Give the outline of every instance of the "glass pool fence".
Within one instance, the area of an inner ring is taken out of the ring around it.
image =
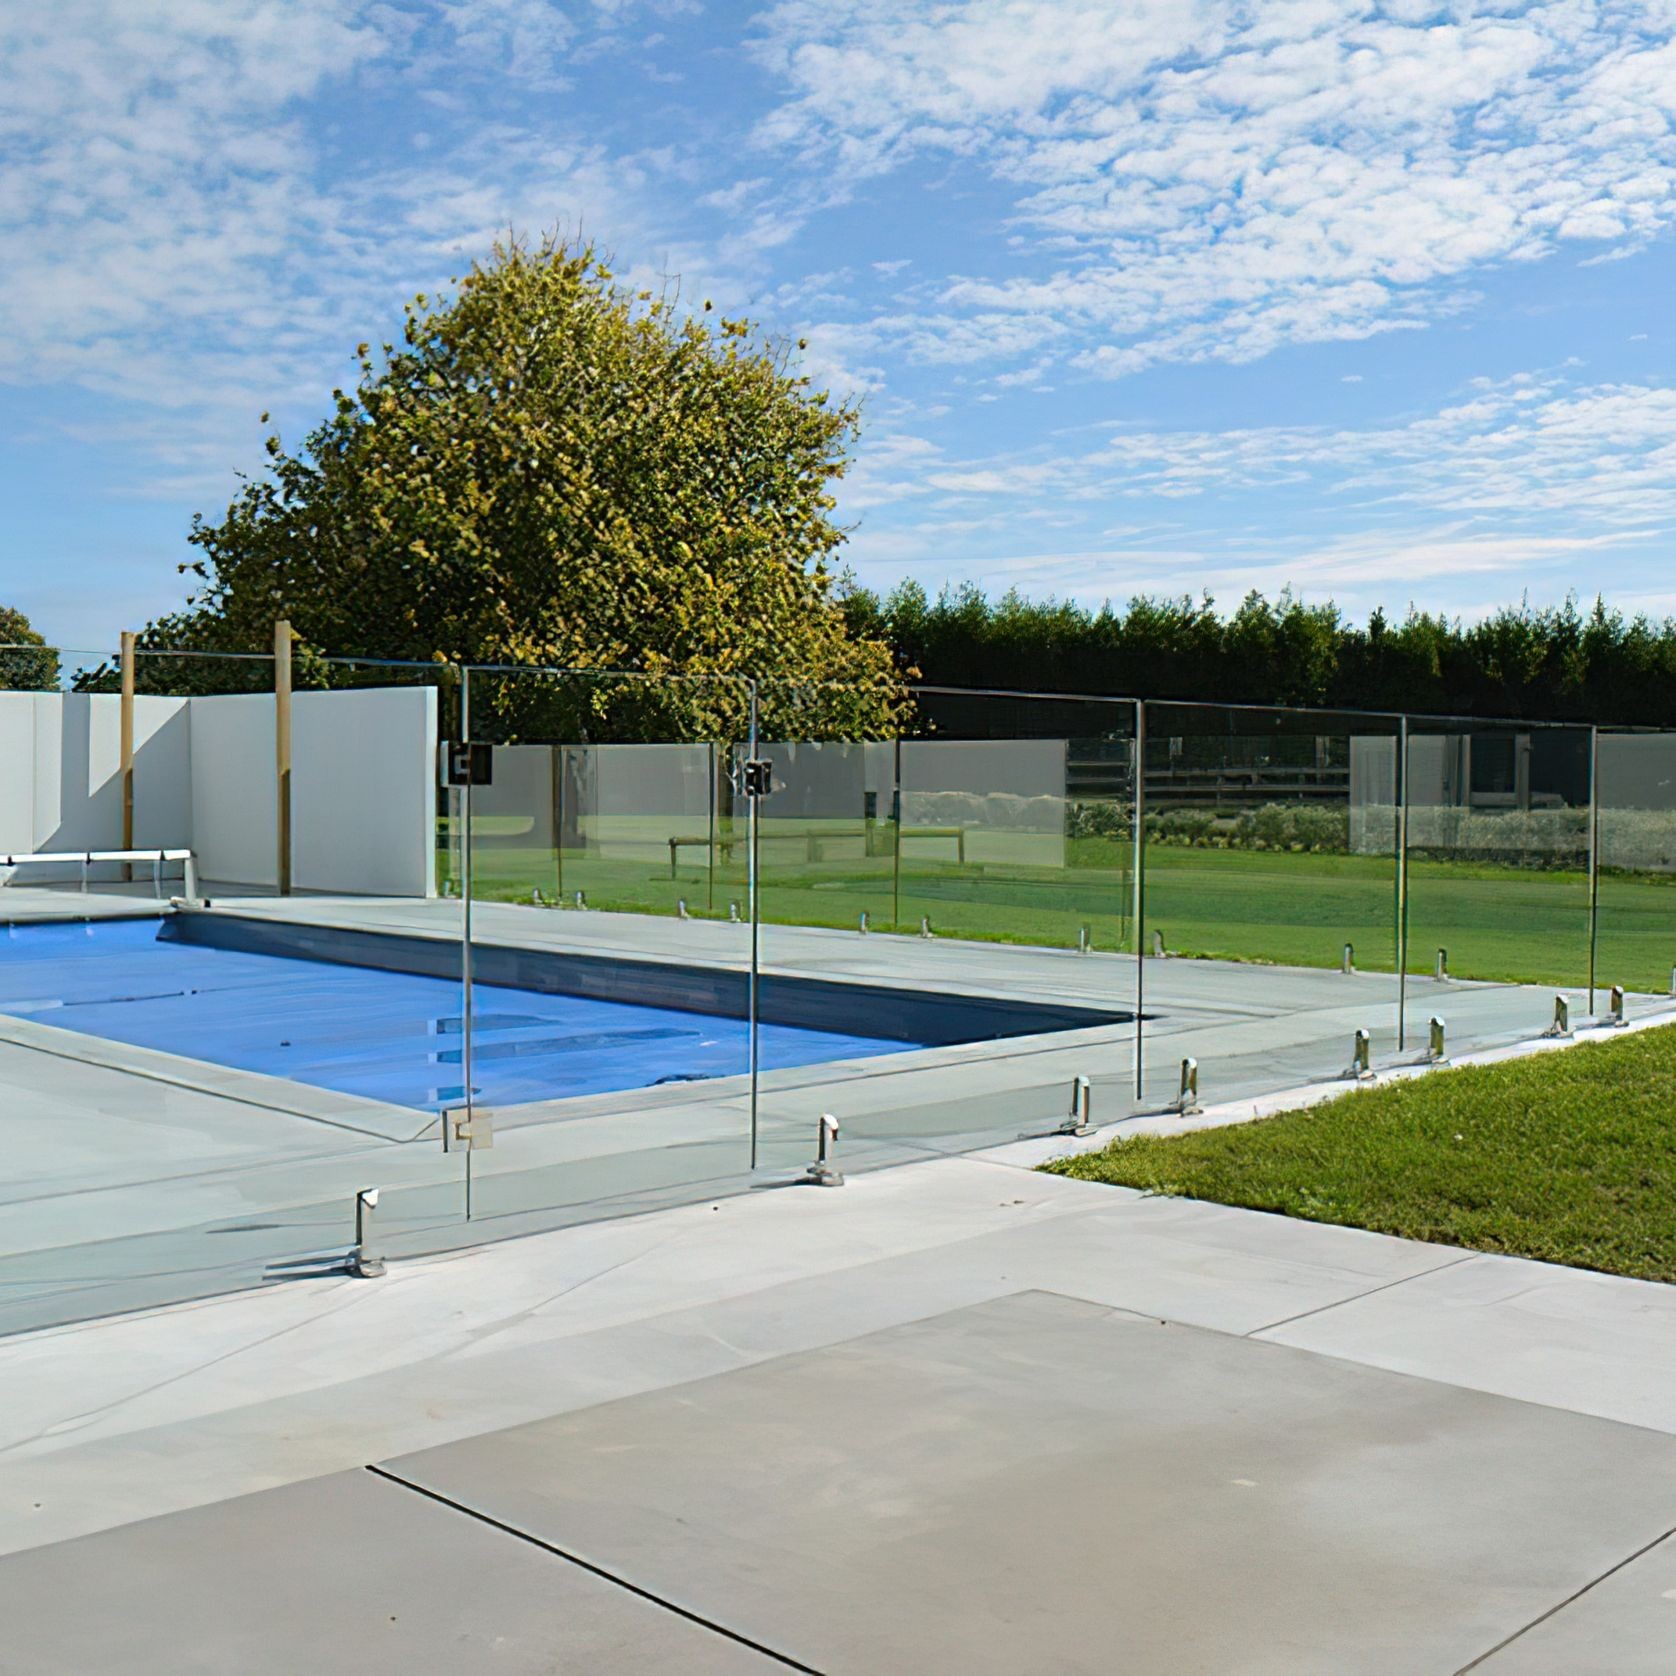
[[[1676,736],[1630,729],[917,687],[895,691],[280,655],[225,659],[124,647],[108,653],[1,647],[0,1043],[12,1166],[0,1191],[0,1330],[28,1327],[302,1275],[376,1270],[381,1259],[767,1186],[835,1183],[848,1172],[1273,1095],[1669,1007],[1676,978]]]

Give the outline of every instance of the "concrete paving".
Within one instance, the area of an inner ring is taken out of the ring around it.
[[[1670,1529],[1676,1439],[1038,1292],[1027,1292],[828,1348],[386,1463],[395,1479],[571,1552],[825,1671],[1141,1671],[1302,1673],[1450,1671],[1463,1666]]]
[[[120,1519],[140,1518],[718,1371],[1037,1285],[1234,1332],[1254,1332],[1464,1258],[1460,1252],[1159,1199],[965,1159],[859,1177],[838,1193],[767,1193],[584,1227],[394,1267],[382,1283],[326,1279],[0,1340],[0,1550],[80,1535]]]
[[[192,1649],[198,1613],[214,1653],[245,1615],[276,1647],[275,1661],[218,1668],[336,1669],[318,1634],[366,1626],[369,1601],[418,1611],[416,1577],[478,1579],[481,1556],[438,1554],[423,1489],[450,1497],[517,1547],[537,1537],[629,1586],[815,1669],[983,1669],[1078,1670],[1454,1670],[1502,1645],[1482,1669],[1608,1671],[1664,1668],[1658,1540],[1676,1524],[1676,1349],[1670,1288],[1038,1175],[1007,1158],[1019,1148],[860,1175],[839,1191],[761,1192],[394,1265],[384,1281],[324,1279],[16,1336],[0,1346],[0,1624],[51,1669],[171,1668],[90,1658],[99,1645]],[[322,1517],[308,1546],[260,1491],[360,1473],[371,1464],[415,1503],[411,1568],[404,1524],[379,1525],[379,1555]],[[533,1575],[491,1599],[509,1647],[537,1637],[556,1669],[664,1669],[661,1617],[628,1626],[622,1653],[571,1661]],[[496,1668],[437,1639],[430,1669]],[[443,1592],[465,1630],[478,1623],[473,1585]],[[1599,1621],[1564,1634],[1567,1615],[1587,1607]],[[121,1593],[133,1567],[153,1607]],[[317,1600],[289,1622],[273,1601]]]
[[[102,1671],[148,1676],[296,1676],[300,1672],[354,1671],[363,1676],[426,1676],[483,1671],[518,1676],[659,1669],[724,1676],[785,1670],[784,1663],[542,1548],[366,1473],[355,1471],[21,1555],[0,1568],[0,1665],[11,1676],[83,1676]]]
[[[1676,1534],[1667,1537],[1630,1559],[1503,1646],[1478,1668],[1497,1676],[1667,1676],[1676,1660]]]
[[[9,1671],[715,1669],[1241,1672],[1663,1669],[1669,1639],[1653,1604],[1670,1526],[1676,1438],[1041,1291],[1025,1291],[380,1464],[24,1552],[0,1564]]]
[[[57,1029],[36,1019],[0,1019],[0,1146],[10,1162],[1,1182],[0,1333],[259,1283],[309,1261],[339,1259],[351,1242],[354,1193],[380,1188],[380,1237],[392,1254],[408,1254],[733,1192],[797,1174],[812,1156],[815,1118],[825,1110],[841,1120],[844,1167],[852,1172],[985,1147],[1060,1125],[1076,1075],[1091,1078],[1095,1123],[1143,1125],[1174,1090],[1180,1059],[1195,1056],[1212,1121],[1253,1113],[1279,1091],[1338,1088],[1356,1027],[1372,1029],[1378,1064],[1398,1055],[1395,977],[1178,960],[1136,962],[1128,957],[772,926],[760,931],[764,990],[785,975],[899,985],[911,991],[1022,997],[1134,1011],[1144,977],[1146,1094],[1135,1095],[1133,1022],[765,1073],[753,1101],[746,1076],[513,1107],[497,1113],[495,1149],[468,1157],[441,1151],[439,1125],[425,1114]],[[748,928],[714,922],[477,904],[476,941],[741,969],[749,960]],[[1444,1011],[1457,1056],[1531,1038],[1550,1015],[1550,993],[1513,987],[1410,980],[1409,1019]],[[210,884],[218,912],[454,939],[461,927],[459,902],[251,896]],[[12,919],[157,911],[146,893],[7,888],[4,907]],[[1634,1015],[1668,1016],[1669,1004],[1637,997]]]

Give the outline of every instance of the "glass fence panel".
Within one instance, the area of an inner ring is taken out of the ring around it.
[[[0,899],[0,1058],[15,1091],[0,1121],[15,1126],[0,1235],[0,1307],[5,1327],[33,1325],[347,1266],[355,1240],[357,1195],[403,1184],[418,1216],[421,1189],[433,1189],[432,1218],[460,1217],[464,1172],[441,1152],[439,1109],[463,1093],[451,1054],[459,1042],[459,905],[436,901],[436,750],[451,701],[433,666],[378,670],[297,660],[286,718],[272,661],[139,652],[126,705],[119,659],[83,662],[71,692],[36,695],[28,783],[11,754],[9,809],[38,853],[44,842],[91,852],[92,859],[42,878],[14,857]],[[0,725],[19,697],[0,691]]]
[[[1132,848],[1129,739],[931,739],[902,741],[900,753],[899,925],[927,926],[955,937],[1044,947],[1125,949],[1131,946]]]
[[[762,904],[780,923],[858,929],[863,922],[883,932],[899,925],[899,829],[896,783],[896,745],[892,742],[819,740],[761,741],[755,754],[769,765],[771,793],[760,805],[757,847]]]
[[[1436,979],[1440,969],[1451,979],[1587,988],[1589,952],[1590,732],[1588,728],[1415,718],[1410,721],[1407,757],[1407,957],[1409,972]]]
[[[634,678],[479,668],[468,672],[469,739],[484,750],[470,800],[465,885],[469,905],[468,1113],[452,1119],[469,1179],[469,1224],[479,1239],[696,1197],[742,1183],[749,1169],[751,937],[746,825],[735,766],[749,737],[749,688],[738,681],[670,696]],[[681,736],[646,742],[647,733],[666,728]]]
[[[735,849],[744,834],[735,832],[726,750],[712,742],[602,745],[565,752],[562,814],[575,802],[577,815],[563,824],[560,859],[569,869],[560,889],[583,888],[585,899],[646,912],[727,918],[730,901],[741,918]]]
[[[1134,957],[1127,951],[1134,708],[1128,703],[916,690],[904,716],[914,733],[862,745],[812,738],[769,742],[760,753],[774,768],[762,811],[759,990],[762,1038],[757,1094],[757,1163],[770,1179],[798,1180],[819,1155],[824,1116],[837,1122],[836,1167],[856,1169],[1050,1132],[1068,1125],[1077,1077],[1087,1077],[1094,1122],[1128,1111],[1134,1064]],[[844,857],[826,852],[826,831],[791,864],[769,859],[770,835],[845,820]],[[818,697],[802,709],[767,693],[764,708],[777,717],[818,712]]]
[[[712,745],[700,743],[496,744],[493,781],[474,793],[475,887],[481,900],[567,904],[605,911],[661,914],[726,915],[732,842],[731,816],[720,777],[726,768]]]
[[[1149,703],[1145,811],[1148,949],[1161,937],[1167,953],[1286,966],[1340,969],[1347,943],[1357,969],[1395,972],[1397,951],[1395,778],[1398,719]]]
[[[1398,717],[1150,702],[1147,706],[1144,800],[1146,1095],[1154,1108],[1180,1097],[1185,1060],[1197,1071],[1200,1101],[1208,1103],[1347,1075],[1358,1058],[1356,1031],[1366,1031],[1370,1064],[1402,1051],[1397,973],[1398,887],[1396,784]]]
[[[1595,978],[1601,990],[1616,984],[1631,992],[1668,999],[1676,994],[1676,734],[1601,731],[1597,740],[1597,796],[1598,864]]]
[[[375,1146],[338,1172],[330,1199],[344,1219],[344,1239],[355,1242],[357,1214],[378,1246],[401,1239],[420,1249],[463,1225],[467,1209],[467,1161],[452,1147],[449,1119],[468,1099],[463,1053],[467,1021],[463,935],[466,905],[450,887],[450,860],[465,853],[464,791],[448,770],[463,735],[463,678],[456,668],[341,659],[299,661],[292,725],[292,800],[294,893],[283,913],[312,944],[313,958],[366,971],[366,1018],[342,1029],[337,1084],[392,1109]],[[378,1190],[378,1205],[357,1209],[356,1193],[363,1187]],[[346,734],[358,747],[346,760],[340,739]]]

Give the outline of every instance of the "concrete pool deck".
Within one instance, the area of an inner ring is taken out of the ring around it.
[[[1666,1672],[1676,1603],[1676,1289],[1056,1178],[981,1153],[857,1176],[842,1192],[752,1194],[394,1265],[383,1281],[317,1280],[0,1340],[0,1613],[8,1673],[593,1670],[1372,1672]]]
[[[1371,1029],[1376,1063],[1396,1058],[1394,976],[1154,959],[1144,965],[1147,1098],[1133,1097],[1134,1022],[1117,1016],[1107,1025],[764,1074],[758,1090],[758,1171],[751,1173],[749,1082],[736,1078],[509,1108],[498,1114],[494,1149],[470,1156],[472,1221],[465,1220],[467,1154],[442,1152],[439,1127],[424,1114],[12,1019],[0,1019],[0,1137],[10,1163],[1,1186],[0,1331],[17,1329],[243,1286],[349,1246],[354,1192],[379,1187],[381,1239],[399,1255],[738,1191],[793,1177],[812,1156],[815,1116],[829,1110],[842,1122],[841,1162],[850,1171],[974,1150],[1060,1124],[1074,1076],[1091,1078],[1095,1124],[1144,1123],[1174,1091],[1178,1061],[1194,1055],[1214,1120],[1249,1114],[1279,1090],[1339,1087],[1356,1027]],[[761,928],[762,988],[786,978],[901,986],[912,994],[984,995],[1132,1011],[1137,963],[1123,956],[773,926]],[[473,931],[479,945],[560,950],[737,971],[749,960],[748,928],[712,922],[477,904]],[[1548,1022],[1551,990],[1410,979],[1409,1059],[1429,1011],[1445,1013],[1455,1054],[1529,1040]],[[445,938],[458,936],[459,902],[241,895],[208,885],[218,912],[298,925]],[[157,912],[148,894],[7,888],[3,902],[10,919]],[[1667,1000],[1635,997],[1631,1016],[1662,1017]]]

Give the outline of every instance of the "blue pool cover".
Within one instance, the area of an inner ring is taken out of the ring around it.
[[[160,920],[9,926],[0,945],[0,1011],[61,1028],[405,1106],[433,1110],[463,1099],[461,994],[458,982],[386,970],[234,951],[159,938]],[[748,1034],[744,1020],[481,984],[473,988],[473,1079],[479,1100],[504,1105],[742,1074],[748,1070]],[[759,1028],[759,1064],[765,1070],[902,1051],[917,1044],[763,1023]]]

